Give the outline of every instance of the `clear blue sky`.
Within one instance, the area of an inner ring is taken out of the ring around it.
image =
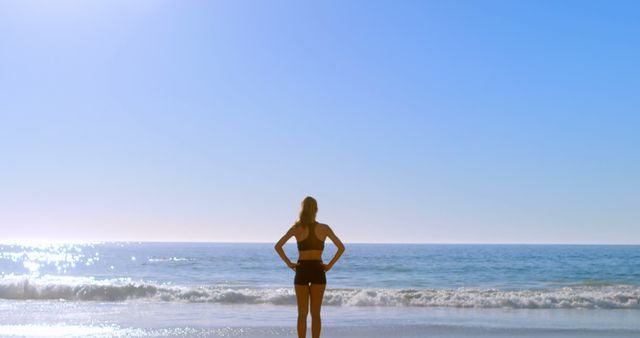
[[[640,3],[634,1],[122,1],[2,1],[0,7],[0,238],[4,240],[130,240],[275,241],[295,219],[303,196],[314,195],[320,203],[319,220],[328,223],[346,242],[511,243],[640,243]]]

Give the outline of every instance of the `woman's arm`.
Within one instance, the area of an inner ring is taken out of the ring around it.
[[[293,226],[275,245],[275,249],[276,251],[289,268],[295,270],[296,266],[296,264],[290,261],[290,260],[286,255],[283,249],[283,245],[292,237],[295,235],[295,229]]]
[[[337,246],[337,251],[336,253],[329,263],[325,265],[325,271],[329,271],[338,260],[345,250],[345,246],[344,245],[338,237],[337,237],[329,226],[326,226],[328,231],[327,237],[329,237],[333,243]]]

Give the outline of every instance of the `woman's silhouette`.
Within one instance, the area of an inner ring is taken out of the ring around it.
[[[315,220],[318,209],[316,200],[308,195],[302,202],[299,219],[275,245],[275,249],[286,264],[296,272],[294,282],[298,308],[297,332],[299,338],[306,338],[307,316],[310,307],[312,320],[312,338],[319,338],[321,330],[321,320],[320,316],[322,300],[326,285],[326,279],[325,272],[330,270],[345,250],[344,245],[328,225],[319,223]],[[297,265],[291,262],[283,250],[283,245],[292,237],[296,237],[299,254]],[[327,265],[322,263],[322,254],[324,247],[324,241],[328,236],[338,249],[335,255]]]

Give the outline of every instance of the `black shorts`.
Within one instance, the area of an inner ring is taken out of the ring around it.
[[[326,277],[323,264],[321,260],[302,260],[297,262],[296,267],[296,272],[294,282],[295,285],[326,284]]]

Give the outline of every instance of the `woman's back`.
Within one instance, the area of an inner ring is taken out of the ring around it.
[[[299,229],[296,236],[298,251],[299,249],[299,260],[321,260],[324,247],[324,241],[327,236],[325,229],[326,229],[326,225],[316,222],[308,224],[298,224]]]

